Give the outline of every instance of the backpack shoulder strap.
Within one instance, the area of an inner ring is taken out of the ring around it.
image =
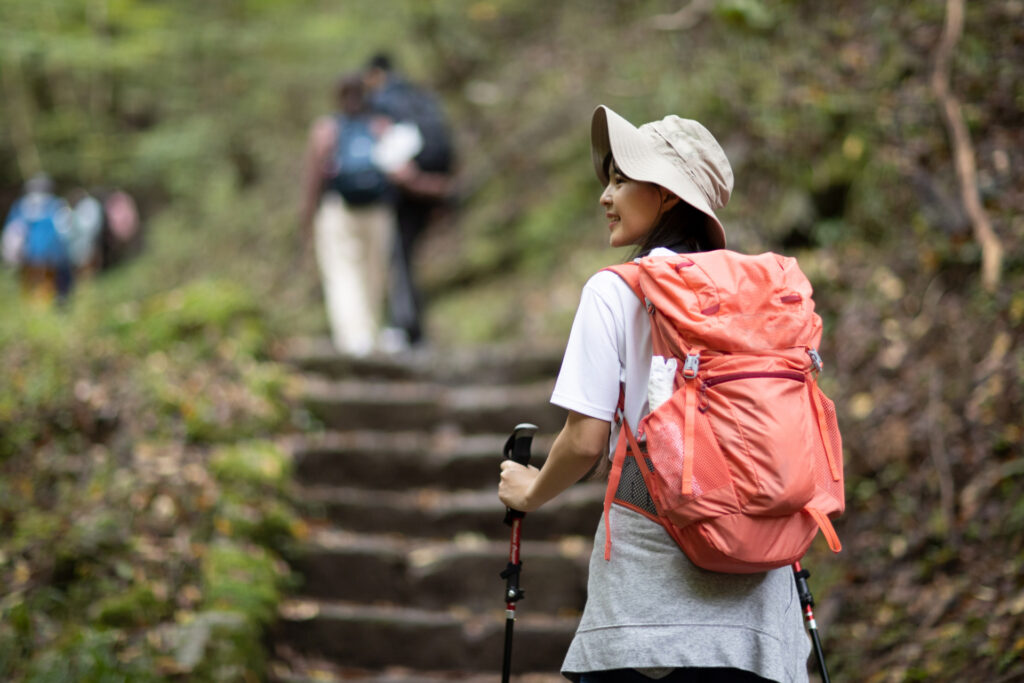
[[[638,263],[631,261],[624,263],[607,267],[601,270],[612,272],[619,276],[632,290],[643,303],[645,298],[640,285],[640,267]]]

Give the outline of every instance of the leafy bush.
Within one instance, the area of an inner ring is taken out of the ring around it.
[[[33,681],[158,681],[187,676],[190,681],[257,679],[263,672],[262,632],[275,613],[281,590],[288,585],[288,568],[275,554],[301,526],[289,500],[289,461],[275,444],[260,439],[288,427],[287,374],[269,359],[270,339],[263,313],[243,290],[229,282],[200,280],[130,303],[102,288],[84,288],[68,307],[52,311],[33,307],[12,296],[0,330],[0,400],[0,581],[7,589],[0,601],[0,679]]]

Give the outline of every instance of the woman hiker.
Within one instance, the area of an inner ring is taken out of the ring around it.
[[[607,561],[604,556],[606,527],[603,518],[598,524],[589,568],[588,599],[580,622],[561,671],[570,680],[586,683],[657,681],[667,682],[806,682],[809,647],[790,567],[754,574],[728,574],[705,571],[693,565],[661,525],[628,507],[612,503],[608,525],[614,530],[614,550]],[[568,410],[568,417],[541,469],[519,465],[508,459],[503,462],[498,496],[507,507],[532,512],[574,484],[603,458],[607,458],[622,386],[624,417],[635,426],[648,411],[648,383],[651,360],[650,322],[640,300],[617,274],[602,270],[585,284],[551,401]],[[635,257],[711,250],[725,247],[725,230],[713,211],[726,205],[734,182],[731,167],[721,147],[702,124],[673,115],[636,127],[604,105],[592,114],[591,149],[595,172],[605,187],[599,200],[607,215],[610,247],[635,246]],[[624,470],[619,492],[630,483]]]

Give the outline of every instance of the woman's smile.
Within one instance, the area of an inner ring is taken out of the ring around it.
[[[653,183],[632,180],[623,174],[612,162],[609,168],[609,181],[600,198],[600,204],[604,208],[609,230],[609,244],[614,247],[626,246],[639,244],[660,218],[662,213],[677,202],[678,198]]]

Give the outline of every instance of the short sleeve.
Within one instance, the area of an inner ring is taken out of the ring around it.
[[[579,306],[572,325],[561,367],[551,399],[553,404],[584,415],[612,422],[617,408],[620,382],[619,326],[611,306],[595,283],[601,272],[589,280],[582,292]]]

